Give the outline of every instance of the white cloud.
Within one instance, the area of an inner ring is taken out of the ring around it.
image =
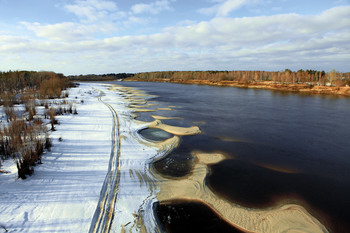
[[[245,0],[228,0],[222,4],[218,7],[217,14],[217,16],[227,16],[230,12],[238,9],[250,2],[251,1]]]
[[[159,0],[146,4],[143,3],[132,5],[129,10],[123,11],[119,9],[114,1],[106,0],[75,0],[73,4],[67,4],[62,7],[72,13],[76,15],[79,19],[80,23],[78,24],[80,28],[84,27],[85,28],[91,29],[90,23],[94,27],[100,24],[103,29],[107,25],[114,25],[114,31],[117,28],[121,30],[125,30],[132,27],[136,25],[146,25],[154,19],[150,18],[146,18],[143,14],[150,14],[154,15],[163,11],[172,10],[171,3],[177,0]],[[77,37],[77,35],[72,34],[71,37]]]
[[[0,44],[7,44],[11,43],[9,44],[18,43],[25,43],[29,41],[29,40],[22,37],[16,36],[0,35]]]
[[[69,41],[82,40],[90,38],[93,38],[94,34],[98,32],[106,33],[112,30],[115,30],[114,26],[110,24],[84,24],[68,22],[61,23],[55,24],[43,25],[39,23],[34,23],[22,22],[22,24],[29,30],[33,31],[37,37],[45,38],[50,40],[65,41]]]
[[[224,1],[219,1],[219,3],[213,6],[212,7],[199,9],[198,12],[203,14],[210,15],[216,14],[216,16],[220,17],[224,17],[229,15],[231,12],[239,9],[243,7],[244,6],[257,3],[260,1],[258,0],[226,0]]]
[[[278,15],[240,18],[217,17],[212,20],[167,28],[160,32],[149,35],[125,36],[118,36],[101,39],[95,39],[87,35],[99,29],[93,26],[89,27],[80,24],[66,23],[52,25],[24,24],[42,38],[48,38],[52,40],[30,39],[19,41],[19,37],[0,36],[0,57],[11,58],[13,53],[25,57],[44,55],[54,59],[68,63],[56,71],[67,73],[129,72],[157,70],[169,70],[248,69],[277,70],[286,68],[299,69],[330,69],[335,68],[340,71],[348,71],[348,65],[350,61],[350,6],[332,8],[318,15],[282,14]],[[26,61],[33,64],[41,63],[35,57]],[[74,38],[85,38],[85,40],[78,40]],[[14,57],[13,64],[17,62]],[[12,69],[9,62],[8,68]]]
[[[75,0],[73,5],[71,4],[65,5],[65,9],[66,9],[70,12],[85,20],[92,21],[96,21],[105,18],[111,12],[115,11],[117,10],[117,6],[115,2],[111,1],[97,0]]]
[[[160,13],[161,11],[170,10],[172,9],[171,4],[172,1],[168,0],[159,0],[148,4],[142,3],[133,5],[131,8],[132,13],[135,14],[141,14],[145,13],[156,14]]]

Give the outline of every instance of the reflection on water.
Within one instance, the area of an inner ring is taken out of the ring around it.
[[[149,100],[157,101],[158,105],[154,107],[155,112],[139,112],[139,118],[150,122],[154,120],[149,114],[167,117],[177,117],[181,119],[166,119],[161,121],[167,124],[185,127],[193,126],[193,122],[203,122],[200,127],[203,134],[183,137],[180,146],[167,156],[154,165],[158,172],[167,177],[182,177],[189,173],[193,167],[193,160],[191,155],[192,151],[203,151],[209,153],[222,152],[228,159],[210,166],[211,171],[207,181],[212,191],[231,201],[248,207],[267,207],[284,201],[288,203],[300,203],[306,208],[333,232],[348,232],[350,228],[348,220],[350,213],[350,203],[347,199],[350,195],[350,149],[348,142],[350,127],[345,121],[350,115],[350,99],[308,95],[306,96],[288,93],[246,89],[160,83],[141,83],[123,82],[118,84],[136,87],[156,96]],[[179,107],[169,111],[159,110],[173,105]]]
[[[208,233],[218,232],[235,233],[243,232],[233,227],[229,224],[217,216],[211,209],[204,205],[200,203],[196,202],[188,202],[181,200],[170,203],[162,203],[156,208],[159,219],[162,224],[167,232],[172,233],[191,233],[195,232]]]

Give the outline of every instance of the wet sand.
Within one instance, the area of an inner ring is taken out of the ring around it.
[[[168,202],[182,200],[193,201],[202,203],[212,209],[216,214],[236,228],[246,232],[328,232],[324,226],[315,218],[312,216],[301,206],[292,204],[263,210],[245,208],[230,202],[212,192],[205,183],[205,179],[209,171],[208,165],[217,163],[223,160],[224,156],[220,154],[211,154],[193,153],[196,159],[196,163],[191,176],[185,179],[177,180],[168,180],[154,174],[160,180],[159,184],[161,188],[161,191],[156,198],[161,202]]]

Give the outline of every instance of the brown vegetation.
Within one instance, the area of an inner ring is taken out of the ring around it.
[[[24,179],[34,171],[33,166],[41,163],[41,159],[44,149],[50,150],[51,146],[51,141],[48,135],[46,126],[37,114],[36,107],[36,99],[43,98],[55,98],[64,97],[68,97],[69,92],[61,92],[70,86],[70,82],[61,74],[50,72],[8,71],[10,72],[0,72],[0,94],[1,100],[0,104],[4,104],[4,110],[7,120],[7,124],[1,124],[0,129],[0,161],[6,159],[10,158],[15,159],[18,170],[18,177]],[[46,101],[42,101],[43,105],[47,109],[47,113],[50,117],[51,130],[55,130],[54,125],[58,123],[55,118],[56,110],[54,107],[49,108],[50,103]],[[15,112],[14,104],[24,104],[25,108],[25,112],[20,114]],[[76,112],[71,103],[65,112],[72,114]]]
[[[28,111],[28,121],[29,121],[33,120],[35,115],[36,115],[35,100],[33,99],[27,99],[25,103],[25,109],[27,113]]]
[[[0,72],[0,93],[14,93],[18,94],[30,90],[39,90],[44,80],[55,79],[61,80],[58,84],[58,82],[54,83],[57,85],[54,89],[58,87],[65,88],[69,86],[70,84],[67,78],[63,74],[59,74],[52,72],[48,72],[20,71],[10,71],[6,72]]]
[[[10,122],[8,126],[4,126],[0,128],[0,153],[3,159],[13,158],[16,162],[18,170],[18,177],[24,179],[26,178],[26,175],[31,175],[33,172],[32,166],[34,166],[37,162],[41,163],[41,157],[44,151],[44,145],[47,139],[46,128],[39,124],[35,124],[32,122],[28,122],[22,119],[16,119]]]
[[[65,80],[54,76],[49,79],[43,80],[40,85],[40,96],[43,98],[48,98],[52,99],[55,98],[59,98],[61,95],[62,90],[66,88]]]
[[[257,88],[288,91],[321,94],[350,95],[350,73],[339,73],[334,70],[328,73],[323,71],[305,70],[300,70],[296,72],[287,69],[284,71],[275,72],[259,71],[181,71],[157,72],[139,73],[130,78],[126,79],[132,81],[149,81],[168,82],[192,84],[214,85],[221,86],[230,86],[250,88]]]
[[[5,107],[5,111],[7,115],[7,120],[8,124],[3,124],[0,128],[0,161],[11,158],[15,160],[17,165],[19,178],[25,179],[27,175],[31,175],[34,171],[33,167],[37,164],[41,164],[41,159],[44,149],[49,150],[52,145],[49,137],[47,128],[45,124],[39,116],[34,117],[36,114],[36,109],[35,101],[31,99],[28,99],[25,105],[26,112],[20,114],[16,113],[13,107]],[[65,101],[52,101],[51,103],[45,102],[45,107],[49,108],[44,112],[45,119],[49,119],[49,123],[52,131],[55,131],[55,124],[59,124],[56,118],[56,115],[72,114],[77,114],[77,109],[73,107],[73,103]],[[61,104],[66,104],[68,107],[62,107]]]

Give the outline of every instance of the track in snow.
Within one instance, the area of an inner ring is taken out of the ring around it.
[[[112,141],[112,146],[107,174],[102,187],[98,204],[93,217],[89,231],[89,233],[100,233],[110,232],[115,211],[115,207],[118,193],[119,192],[120,174],[120,134],[120,125],[118,116],[114,108],[109,104],[103,101],[100,96],[98,100],[109,108],[113,116]]]

